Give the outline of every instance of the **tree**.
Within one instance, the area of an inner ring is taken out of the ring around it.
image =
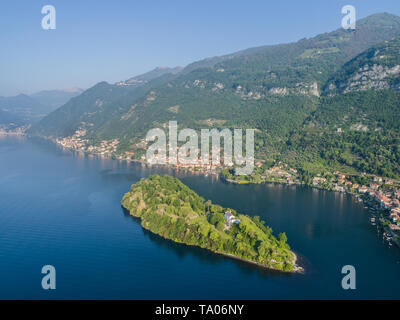
[[[221,221],[219,221],[216,226],[217,229],[221,231],[223,231],[225,227],[225,223]]]
[[[210,212],[210,208],[212,204],[211,200],[207,200],[205,204],[207,211],[208,212]]]
[[[284,233],[279,233],[278,236],[278,240],[282,246],[283,245],[286,244],[287,240],[287,237],[285,233],[283,232]]]

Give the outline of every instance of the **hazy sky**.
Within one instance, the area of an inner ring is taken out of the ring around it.
[[[357,19],[379,12],[388,12],[400,15],[400,0],[302,0],[259,0],[236,1],[232,0],[181,0],[102,1],[48,0],[44,1],[30,0],[2,0],[0,6],[0,95],[14,95],[20,93],[30,93],[45,89],[77,87],[87,88],[100,81],[116,82],[150,70],[157,66],[183,66],[191,62],[208,57],[225,54],[255,46],[294,41],[339,28],[342,20],[341,7],[350,3],[357,8]],[[56,30],[43,30],[41,26],[41,8],[48,3],[56,7]]]

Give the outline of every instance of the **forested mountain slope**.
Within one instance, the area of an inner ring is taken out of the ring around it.
[[[288,142],[290,153],[286,149],[284,154],[297,158],[295,162],[323,163],[329,166],[340,164],[346,165],[362,171],[388,176],[398,177],[400,173],[400,94],[399,90],[400,76],[400,36],[393,40],[384,42],[365,51],[344,65],[328,82],[325,88],[324,95],[320,100],[318,108],[306,121],[302,130],[293,133]]]
[[[329,166],[344,166],[356,170],[379,171],[387,175],[398,175],[397,143],[398,67],[397,39],[400,35],[400,17],[385,13],[372,15],[357,22],[357,30],[337,30],[293,43],[248,49],[228,55],[198,61],[177,72],[165,74],[139,86],[99,84],[73,99],[32,128],[29,133],[55,137],[71,136],[78,128],[86,128],[86,138],[92,141],[118,139],[119,145],[118,152],[137,151],[137,146],[148,130],[155,127],[165,127],[169,120],[176,120],[181,128],[186,127],[197,129],[210,127],[221,128],[225,127],[256,128],[256,155],[260,159],[283,160],[303,170],[322,170]],[[370,76],[368,81],[364,80],[366,76]]]

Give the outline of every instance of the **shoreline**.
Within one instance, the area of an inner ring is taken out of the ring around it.
[[[298,261],[298,257],[296,253],[292,251],[294,258],[292,261],[293,265],[293,270],[291,271],[286,271],[274,269],[267,266],[259,263],[255,261],[248,260],[231,254],[219,252],[215,252],[208,249],[205,250],[207,250],[217,254],[231,258],[237,260],[256,265],[265,269],[271,270],[284,273],[290,273],[305,274],[305,272],[304,268],[296,263]]]
[[[208,169],[203,169],[195,170],[194,167],[180,167],[169,164],[149,164],[147,161],[139,159],[119,159],[112,155],[107,155],[70,148],[60,145],[54,138],[48,137],[36,137],[38,138],[50,141],[62,149],[78,153],[82,153],[88,156],[91,156],[102,159],[107,159],[116,160],[121,162],[134,163],[144,165],[147,167],[157,167],[176,170],[177,171],[205,176],[216,176],[223,181],[233,184],[242,185],[259,184],[257,185],[266,184],[278,184],[286,186],[306,186],[314,189],[326,191],[331,191],[338,193],[347,194],[353,196],[356,201],[362,202],[365,207],[369,209],[374,208],[370,203],[371,199],[366,198],[364,194],[357,193],[346,190],[340,191],[331,189],[316,185],[311,185],[300,182],[290,183],[283,181],[273,181],[265,180],[257,182],[249,181],[241,182],[226,178],[221,173],[222,168]],[[25,134],[8,134],[8,136],[26,136],[29,138],[36,138]],[[383,209],[376,209],[376,214],[381,214],[385,212]],[[383,228],[384,226],[380,219],[377,219],[377,223]],[[400,242],[395,242],[395,243],[400,249]],[[256,262],[247,261],[247,262],[256,263]],[[296,255],[295,261],[298,260]]]
[[[25,133],[11,132],[0,132],[0,136],[26,136],[26,134]]]

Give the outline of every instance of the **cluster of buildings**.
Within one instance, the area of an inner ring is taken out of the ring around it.
[[[300,181],[297,177],[297,170],[292,168],[289,168],[287,164],[282,165],[280,164],[276,166],[274,166],[266,170],[264,174],[266,179],[274,179],[278,181],[279,182],[283,182],[289,184],[300,183]],[[256,162],[256,167],[261,167],[261,163],[260,162]]]
[[[104,140],[100,142],[100,145],[96,146],[88,146],[87,149],[88,152],[94,153],[106,156],[110,156],[114,154],[117,150],[118,145],[120,140],[116,139],[112,139],[114,140]]]
[[[326,178],[316,177],[313,178],[313,186],[331,185],[335,191],[348,192],[356,193],[363,196],[365,201],[371,206],[385,214],[385,218],[389,223],[389,228],[393,231],[400,231],[400,183],[391,179],[387,179],[377,176],[369,176],[370,183],[366,186],[357,184],[350,181],[346,180],[346,175],[336,172],[334,173],[336,177],[328,181]],[[364,173],[363,176],[367,176]]]
[[[83,138],[86,134],[86,130],[84,129],[78,129],[71,137],[67,137],[59,139],[59,138],[56,139],[56,143],[66,148],[76,150],[85,151],[86,146],[88,142],[88,140]]]
[[[149,163],[160,163],[157,160],[158,155],[156,154],[151,157],[147,158],[146,155],[142,154],[145,149],[147,144],[145,140],[141,139],[138,143],[133,146],[134,150],[126,151],[121,154],[117,154],[117,151],[119,143],[119,139],[107,140],[102,140],[99,144],[95,145],[90,144],[89,140],[84,138],[87,133],[85,129],[78,129],[72,136],[58,139],[56,139],[56,143],[66,148],[74,150],[86,152],[103,156],[114,156],[119,160],[124,160],[129,161],[134,160],[134,156],[139,156],[141,161]],[[201,156],[194,162],[190,163],[183,163],[178,161],[173,166],[178,169],[182,169],[192,171],[192,172],[217,174],[222,167],[230,167],[225,165],[223,156],[218,163],[212,163],[212,155],[215,150],[211,150],[208,163],[203,163],[203,160]],[[171,164],[167,156],[165,165]]]
[[[86,129],[79,129],[71,136],[60,139],[56,139],[56,143],[66,148],[75,150],[97,154],[105,156],[109,156],[113,155],[116,151],[119,143],[118,139],[109,140],[105,140],[101,141],[99,145],[89,145],[89,140],[84,138],[86,135]]]
[[[366,177],[370,183],[367,185],[360,185],[349,180],[350,177],[340,172],[334,172],[332,176],[326,177],[316,176],[312,178],[311,185],[315,187],[332,190],[340,192],[351,192],[359,195],[363,195],[364,200],[371,205],[377,210],[383,212],[386,220],[389,224],[389,228],[393,231],[400,231],[400,182],[392,179],[385,179],[378,176],[362,174],[362,176]],[[296,170],[280,164],[265,171],[265,177],[270,180],[274,179],[280,182],[285,182],[289,183],[293,181],[295,183],[299,181]]]
[[[354,184],[350,181],[346,181],[346,175],[343,174],[338,172],[335,172],[332,178],[326,178],[318,176],[317,176],[312,179],[312,185],[316,187],[322,187],[328,189],[334,190],[335,191],[342,192],[351,191],[356,189],[360,186],[358,184]]]
[[[188,163],[182,163],[178,160],[174,165],[167,156],[166,159],[165,164],[169,165],[173,165],[175,168],[180,169],[188,170],[193,172],[214,173],[218,173],[218,170],[222,168],[222,167],[226,167],[222,158],[220,162],[212,163],[211,154],[208,163],[203,163],[203,159],[201,156],[197,159]],[[160,163],[156,160],[158,160],[157,155],[153,155],[152,157],[147,158],[143,154],[141,160],[148,162],[149,164],[156,163]]]
[[[15,126],[11,124],[12,125],[0,125],[0,135],[12,135],[19,136],[24,135],[26,130],[30,127],[30,125],[24,126]]]
[[[368,199],[376,204],[377,208],[382,210],[388,213],[389,227],[391,230],[400,231],[400,190],[396,189],[388,191],[383,191],[376,189],[367,188],[367,190],[364,194],[366,195]]]
[[[212,162],[211,157],[208,162],[209,163],[203,163],[203,160],[201,156],[200,156],[197,161],[196,163],[188,164],[179,163],[179,161],[175,166],[176,168],[181,169],[187,169],[191,171],[206,172],[217,173],[218,169],[219,169],[224,166],[223,165],[223,159],[221,162],[213,163]]]

